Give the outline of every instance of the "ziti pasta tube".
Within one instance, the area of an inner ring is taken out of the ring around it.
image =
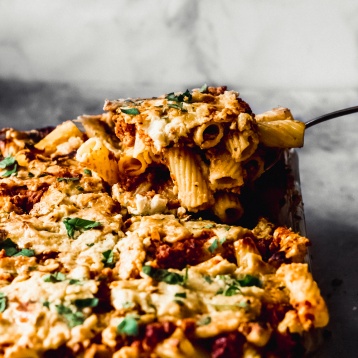
[[[182,148],[174,147],[166,150],[166,158],[172,178],[177,187],[178,193],[178,198],[182,206],[193,212],[207,208],[213,204],[213,196],[208,184],[206,175],[204,175],[203,170],[204,163],[198,158],[193,151],[188,148]]]
[[[76,159],[84,165],[89,169],[95,172],[103,179],[112,185],[118,182],[119,178],[118,164],[113,154],[107,148],[104,144],[99,138],[94,137],[89,139],[84,143],[83,143],[77,151]]]

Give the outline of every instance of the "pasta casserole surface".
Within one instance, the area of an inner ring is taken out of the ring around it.
[[[148,99],[106,101],[103,115],[84,115],[51,128],[22,132],[9,128],[1,131],[0,216],[0,356],[5,358],[26,357],[151,357],[301,357],[309,350],[307,337],[329,323],[327,308],[305,260],[310,240],[282,224],[262,210],[260,198],[264,197],[258,189],[260,180],[264,181],[269,158],[279,155],[283,149],[303,146],[304,124],[293,119],[288,109],[280,108],[255,116],[236,91],[204,86],[200,89]],[[290,185],[287,174],[284,169],[285,185]]]

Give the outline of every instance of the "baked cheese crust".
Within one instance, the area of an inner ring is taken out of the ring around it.
[[[249,107],[236,93],[220,87],[173,94],[151,99],[106,101],[104,114],[96,116],[81,116],[79,120],[66,122],[54,128],[24,132],[8,129],[2,130],[0,172],[0,354],[4,358],[27,357],[208,357],[303,357],[305,336],[329,323],[327,308],[305,260],[309,240],[288,228],[260,217],[253,227],[243,226],[239,217],[232,223],[226,203],[238,203],[250,175],[241,165],[261,154],[267,146],[260,144],[259,127]],[[232,178],[214,184],[216,158],[224,154],[241,168]],[[228,144],[239,133],[254,148],[247,158],[235,157]],[[186,197],[180,175],[201,188]],[[198,205],[194,200],[204,189],[207,195]],[[201,176],[185,177],[195,166]],[[209,122],[214,125],[207,131],[196,128]],[[135,173],[139,163],[146,163],[144,171]],[[218,201],[224,208],[213,209]]]

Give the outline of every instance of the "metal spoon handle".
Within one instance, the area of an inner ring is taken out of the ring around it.
[[[306,128],[308,128],[317,124],[334,118],[343,116],[358,112],[358,106],[354,106],[352,107],[351,107],[339,110],[320,116],[310,120],[305,123]]]

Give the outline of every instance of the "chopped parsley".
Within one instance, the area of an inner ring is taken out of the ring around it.
[[[60,182],[64,181],[68,182],[72,181],[73,182],[81,180],[77,177],[60,177],[56,179],[58,180],[56,181]]]
[[[204,84],[199,90],[200,93],[207,93],[208,89],[208,85],[206,84]]]
[[[44,282],[49,282],[54,283],[61,282],[66,280],[66,275],[60,272],[56,272],[52,274],[48,274],[43,277]]]
[[[120,323],[117,327],[117,331],[119,334],[123,334],[129,336],[138,336],[139,332],[139,326],[138,322],[136,318],[132,316],[126,316]]]
[[[56,305],[56,309],[59,314],[64,317],[67,322],[68,326],[72,328],[79,325],[83,324],[85,317],[83,313],[79,311],[72,311],[69,307],[62,305]]]
[[[251,275],[247,275],[242,279],[238,279],[231,277],[228,275],[221,275],[220,278],[224,281],[225,285],[225,287],[218,290],[216,294],[222,294],[225,296],[232,296],[241,293],[241,287],[256,286],[261,287],[261,281],[256,277]]]
[[[70,217],[63,219],[63,222],[66,228],[68,236],[71,238],[74,238],[75,231],[81,230],[88,230],[94,228],[100,227],[101,223],[94,221],[78,218],[68,218]]]
[[[208,249],[211,252],[209,253],[213,253],[217,250],[218,246],[218,241],[217,239],[213,239],[215,240],[213,241]]]
[[[92,171],[89,169],[84,169],[83,173],[84,171],[84,174],[91,176],[92,175]]]
[[[4,158],[4,159],[0,161],[0,168],[3,169],[10,167],[15,164],[16,164],[16,159],[10,155]]]
[[[73,301],[73,303],[77,308],[82,309],[88,307],[95,307],[98,305],[99,301],[99,299],[97,298],[86,298],[82,299],[77,299]]]
[[[8,238],[1,242],[0,243],[0,250],[4,249],[6,256],[10,257],[23,256],[31,257],[35,255],[35,254],[34,250],[28,249],[19,249],[16,243],[14,242],[9,238]]]
[[[211,276],[207,275],[204,275],[203,277],[206,282],[210,284],[213,282],[213,278],[212,280]]]
[[[181,102],[190,102],[192,99],[192,95],[188,89],[186,91],[178,95],[177,95],[173,92],[167,94],[166,99],[170,101]]]
[[[197,323],[198,326],[202,326],[210,324],[212,320],[210,316],[203,316],[205,317],[201,317],[201,318]]]
[[[124,109],[126,108],[121,108],[121,112],[129,115],[136,115],[140,114],[139,110],[136,108],[130,108]]]
[[[143,266],[142,271],[147,275],[154,279],[155,281],[162,282],[173,285],[180,284],[184,284],[185,282],[185,276],[183,276],[177,273],[168,271],[169,270],[156,268],[148,265],[144,265],[146,266]]]
[[[0,293],[0,313],[4,312],[7,307],[7,298],[5,294],[1,292]]]
[[[70,285],[75,285],[73,284],[81,285],[81,280],[77,279],[70,279],[69,282]]]
[[[114,259],[113,250],[108,250],[102,253],[103,258],[102,261],[103,262],[105,267],[113,268],[115,265]]]
[[[188,297],[186,296],[186,292],[179,292],[175,294],[175,297],[184,298]]]
[[[219,243],[220,241],[221,246],[227,239],[226,237],[222,237],[224,238],[220,238]]]
[[[242,280],[238,280],[239,284],[243,287],[248,286],[254,286],[261,287],[262,284],[261,283],[260,279],[255,276],[254,276],[247,274]]]
[[[13,255],[14,257],[21,256],[31,257],[35,256],[35,251],[31,249],[21,249],[21,250],[14,255]]]
[[[15,158],[10,155],[6,157],[1,161],[0,162],[0,168],[2,169],[6,169],[8,170],[4,172],[0,175],[3,177],[8,177],[12,175],[17,173],[18,164]]]
[[[51,307],[50,306],[50,302],[48,301],[43,301],[43,306],[47,308]]]

